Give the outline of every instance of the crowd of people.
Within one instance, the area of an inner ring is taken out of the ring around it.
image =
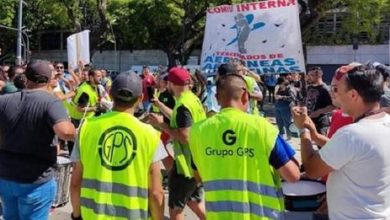
[[[390,110],[389,67],[378,63],[363,64],[355,63],[340,67],[335,73],[330,86],[323,82],[323,72],[320,67],[309,68],[307,75],[295,73],[258,75],[245,67],[245,61],[235,60],[220,65],[212,83],[198,70],[193,74],[181,66],[153,74],[146,65],[141,74],[126,72],[111,78],[105,69],[86,66],[81,62],[76,70],[70,68],[66,73],[64,63],[35,60],[24,66],[2,65],[0,69],[0,182],[0,197],[5,219],[47,219],[57,188],[54,179],[57,155],[68,153],[73,163],[70,191],[73,219],[164,219],[164,197],[161,173],[162,165],[168,172],[168,203],[170,219],[184,219],[184,209],[187,205],[200,219],[282,219],[284,215],[282,181],[298,182],[303,170],[306,177],[323,180],[327,186],[327,201],[320,209],[329,211],[329,219],[390,219],[390,163],[385,159],[389,153],[386,135],[390,134]],[[295,153],[290,141],[292,134],[290,127],[293,122],[300,131],[302,165],[294,157]],[[264,117],[264,103],[268,100],[274,107],[277,127]]]

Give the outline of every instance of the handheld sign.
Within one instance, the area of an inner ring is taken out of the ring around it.
[[[71,35],[67,38],[67,48],[68,62],[68,66],[73,69],[76,69],[78,65],[77,65],[79,61],[82,61],[84,65],[85,64],[89,64],[90,62],[90,55],[89,36],[90,30],[86,30],[81,32]]]

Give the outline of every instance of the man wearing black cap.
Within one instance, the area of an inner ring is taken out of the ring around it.
[[[160,134],[151,126],[143,123],[133,116],[135,110],[143,98],[142,89],[142,80],[135,74],[122,73],[115,78],[110,92],[114,102],[113,111],[97,117],[87,118],[81,126],[71,160],[75,162],[71,183],[71,195],[73,208],[72,219],[81,219],[80,215],[85,219],[148,219],[150,210],[153,219],[163,219],[163,193],[160,176],[160,168],[159,161],[165,158],[167,154],[160,140]]]
[[[208,93],[206,101],[207,111],[207,116],[210,117],[220,111],[220,107],[216,98],[216,85],[213,85],[210,90],[209,95]],[[219,66],[215,81],[216,81],[221,77],[228,74],[235,74],[237,71],[236,67],[233,64],[229,63],[224,63]]]
[[[26,72],[27,82],[25,90],[0,97],[0,197],[3,203],[4,219],[48,219],[49,210],[56,192],[56,184],[53,177],[54,173],[54,167],[56,163],[56,147],[51,144],[55,134],[60,138],[64,140],[73,140],[75,132],[75,128],[71,123],[61,101],[57,99],[48,92],[48,83],[55,74],[51,69],[49,61],[37,60],[28,64]]]

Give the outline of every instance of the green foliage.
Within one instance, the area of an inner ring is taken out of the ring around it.
[[[27,3],[24,7],[24,15],[23,19],[24,25],[31,31],[33,42],[37,35],[38,31],[61,29],[76,32],[86,28],[91,30],[92,51],[100,47],[111,47],[116,42],[118,49],[161,49],[167,53],[170,63],[179,57],[183,64],[193,48],[201,48],[205,22],[206,8],[224,4],[235,4],[254,0],[23,0]],[[384,19],[389,19],[390,13],[390,0],[297,0],[305,10],[300,13],[301,26],[304,42],[311,44],[339,44],[350,43],[352,36],[363,33],[367,34],[370,43],[383,42],[387,34],[380,29]],[[0,24],[16,28],[17,20],[16,15],[18,4],[18,0],[1,0],[0,7]],[[336,32],[321,33],[316,27],[320,19],[329,15],[332,10],[338,10],[343,22]],[[0,35],[0,47],[13,47],[14,32],[1,30]]]

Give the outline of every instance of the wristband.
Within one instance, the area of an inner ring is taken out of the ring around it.
[[[71,215],[72,216],[70,216],[72,220],[83,220],[82,216],[81,215],[77,217],[74,216],[72,212]]]

